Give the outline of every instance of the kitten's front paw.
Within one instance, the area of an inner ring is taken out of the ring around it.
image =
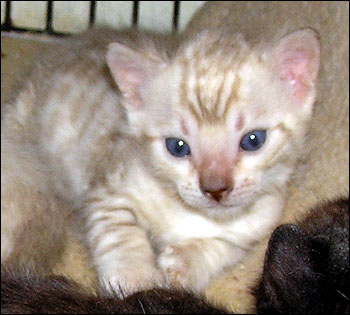
[[[169,246],[164,248],[161,253],[159,259],[159,264],[164,273],[164,274],[169,285],[176,287],[181,287],[185,288],[189,286],[190,280],[190,268],[189,264],[184,256],[180,247],[174,246]]]
[[[104,273],[99,276],[100,283],[103,289],[109,293],[116,294],[120,297],[123,298],[136,292],[140,291],[154,288],[158,288],[164,286],[164,277],[160,271],[156,269],[145,268],[141,266],[139,269],[127,270],[120,270],[113,273]]]
[[[196,260],[192,257],[191,252],[191,246],[179,246],[174,245],[165,247],[161,252],[158,261],[158,263],[164,274],[167,282],[169,285],[178,288],[183,288],[195,292],[200,292],[207,285],[208,281],[208,275],[206,272],[202,273],[200,271],[201,267],[196,264]]]

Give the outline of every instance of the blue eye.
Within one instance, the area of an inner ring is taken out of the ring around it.
[[[245,151],[255,151],[261,148],[263,145],[266,139],[266,130],[255,130],[248,133],[244,136],[242,138],[240,143],[240,147]]]
[[[190,148],[188,144],[184,141],[182,139],[174,138],[166,138],[166,146],[168,150],[173,156],[178,157],[183,157],[190,154]]]

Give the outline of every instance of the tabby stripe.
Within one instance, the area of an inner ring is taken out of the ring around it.
[[[202,119],[208,115],[207,111],[204,105],[203,100],[201,97],[201,89],[199,76],[204,75],[199,73],[200,66],[197,62],[194,66],[196,70],[194,71],[195,75],[195,81],[196,85],[194,89],[197,100],[197,104],[198,110],[201,114]],[[194,61],[196,62],[197,61],[199,60]]]
[[[122,221],[118,221],[122,218],[118,218],[117,215],[115,216],[104,216],[99,218],[93,219],[90,220],[88,228],[93,228],[94,225],[101,225],[106,224],[107,226],[113,224],[120,226],[125,225],[129,225],[131,226],[136,224],[136,220],[124,219],[123,217]]]
[[[95,256],[103,256],[107,254],[109,254],[116,250],[120,249],[122,247],[127,247],[127,244],[130,244],[130,240],[119,240],[121,241],[117,241],[101,248],[96,248],[95,252]]]
[[[233,103],[237,101],[239,97],[239,91],[241,83],[241,81],[238,75],[236,75],[232,86],[230,90],[230,94],[226,101],[223,113],[223,117],[228,117],[228,112]]]
[[[214,111],[217,118],[222,117],[220,114],[220,105],[222,104],[222,100],[224,87],[226,80],[226,72],[225,72],[221,83],[217,91],[216,99],[215,104],[213,109],[213,113]]]
[[[138,254],[138,249],[144,246],[145,240],[144,238],[140,238],[138,234],[130,233],[130,231],[124,231],[126,233],[115,233],[115,240],[106,240],[107,238],[111,238],[111,235],[104,235],[103,240],[95,245],[95,253],[99,256],[101,256],[112,253],[112,252],[117,250],[120,254],[120,249],[126,249],[131,252],[135,250],[134,256]]]
[[[120,223],[125,222],[136,222],[136,216],[133,210],[134,209],[123,207],[122,209],[114,208],[115,207],[107,208],[99,207],[98,211],[95,211],[91,216],[88,223],[88,226],[90,226],[100,222],[101,223],[107,221],[114,221],[118,220]]]
[[[197,120],[198,121],[200,121],[200,114],[196,111],[196,107],[195,106],[189,99],[189,95],[188,90],[187,81],[186,81],[189,75],[189,64],[187,59],[186,58],[183,62],[183,76],[181,81],[180,90],[180,100],[181,106],[184,106],[190,110],[190,111]]]
[[[98,227],[98,230],[99,229],[96,233],[90,232],[90,238],[93,243],[96,244],[95,247],[96,248],[100,246],[106,241],[106,239],[111,237],[116,240],[125,239],[126,236],[129,236],[129,237],[127,237],[128,240],[130,236],[132,233],[130,232],[135,232],[135,229],[139,229],[138,225],[132,224],[121,224],[123,225],[115,224],[109,224],[109,226],[105,228],[103,227]],[[96,229],[97,227],[95,227],[95,231]]]

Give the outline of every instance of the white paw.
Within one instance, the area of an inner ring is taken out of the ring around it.
[[[191,288],[191,281],[190,262],[187,260],[182,248],[177,246],[166,246],[161,252],[158,261],[158,263],[164,274],[168,284],[171,286],[184,288],[189,289]]]
[[[108,293],[116,294],[120,297],[123,298],[136,292],[140,291],[164,286],[164,278],[162,274],[159,270],[155,269],[145,268],[140,267],[138,270],[119,270],[115,272],[111,273],[104,273],[99,275],[99,280],[101,285],[103,289],[107,290]]]

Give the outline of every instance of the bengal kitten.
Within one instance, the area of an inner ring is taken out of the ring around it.
[[[49,197],[40,190],[42,177],[53,198],[48,203],[55,203],[55,197],[74,204],[81,216],[84,233],[101,284],[108,290],[129,294],[138,290],[169,285],[200,293],[224,268],[238,263],[253,245],[271,232],[281,217],[285,188],[303,148],[303,141],[315,98],[315,85],[319,67],[320,49],[316,33],[310,29],[302,29],[273,42],[250,46],[240,34],[232,34],[229,29],[219,28],[204,31],[176,45],[157,37],[134,33],[114,35],[96,32],[73,40],[52,52],[49,58],[37,65],[38,70],[26,81],[23,89],[4,117],[2,136],[14,152],[22,152],[29,167],[20,167],[20,176],[32,201]],[[2,224],[9,225],[8,212],[17,211],[21,213],[19,220],[25,220],[25,213],[32,210],[27,207],[12,209],[10,200],[4,208],[5,215]],[[17,244],[14,234],[4,235],[5,243],[3,261]],[[21,166],[21,156],[11,156],[5,145],[1,151],[7,158]],[[32,159],[37,173],[30,172]],[[8,165],[4,162],[1,167],[6,171]],[[17,172],[15,167],[8,177]]]

